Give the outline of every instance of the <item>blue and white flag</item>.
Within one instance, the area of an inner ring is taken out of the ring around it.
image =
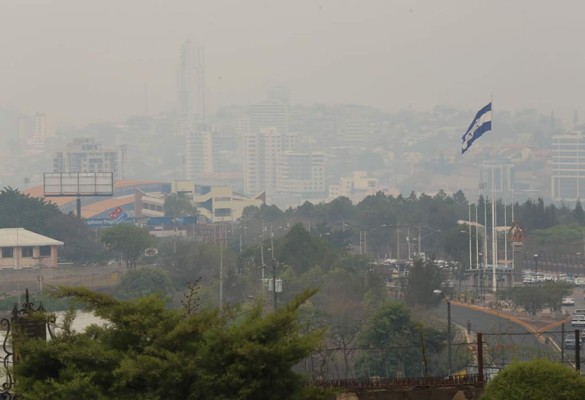
[[[480,110],[479,110],[471,124],[465,133],[462,137],[462,143],[461,154],[465,153],[465,152],[473,143],[477,139],[483,135],[487,131],[491,130],[492,114],[492,104],[491,102]]]

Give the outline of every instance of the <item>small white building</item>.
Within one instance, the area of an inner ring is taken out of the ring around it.
[[[63,246],[63,242],[44,236],[22,228],[4,228],[0,230],[0,269],[7,268],[16,269],[28,267],[56,267],[58,263],[58,247]]]

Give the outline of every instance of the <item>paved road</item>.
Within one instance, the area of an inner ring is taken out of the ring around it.
[[[509,320],[479,311],[451,304],[452,323],[459,325],[462,329],[466,329],[467,321],[471,321],[472,340],[476,338],[476,332],[482,332],[487,351],[484,353],[485,365],[492,365],[496,367],[502,367],[515,360],[528,360],[538,357],[560,360],[560,354],[555,352],[551,347],[540,342],[528,329]],[[469,350],[460,342],[454,343],[453,352],[468,351]],[[447,314],[446,305],[442,304],[440,312]]]

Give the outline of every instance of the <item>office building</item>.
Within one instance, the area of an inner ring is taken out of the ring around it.
[[[573,203],[579,200],[583,201],[585,198],[585,140],[583,132],[578,131],[565,134],[552,136],[552,160],[551,183],[551,196],[553,201],[558,202],[564,201]]]
[[[326,192],[325,179],[325,155],[321,152],[295,152],[287,151],[282,154],[279,161],[278,180],[277,192],[282,193],[290,193],[299,194],[308,197],[317,194],[322,194]]]
[[[116,178],[118,175],[118,151],[114,148],[105,148],[100,144],[96,142],[94,138],[76,138],[73,142],[68,144],[65,150],[57,152],[53,160],[53,172],[113,172]]]
[[[205,71],[205,54],[203,46],[194,45],[189,39],[183,43],[181,48],[180,63],[178,71],[178,110],[179,118],[184,119],[191,119],[204,120],[206,116],[206,94]]]
[[[196,130],[186,135],[185,160],[185,178],[192,181],[200,179],[203,174],[214,172],[213,141],[213,133],[209,127],[200,127],[195,129]]]

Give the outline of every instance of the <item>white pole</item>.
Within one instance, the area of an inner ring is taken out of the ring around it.
[[[417,249],[419,257],[420,257],[421,249],[421,225],[419,222],[418,233],[418,240],[417,245],[418,243]]]
[[[507,268],[508,264],[508,257],[507,246],[508,248],[507,239],[507,232],[505,232],[504,237],[504,256],[506,268]],[[505,203],[504,208],[504,226],[508,227],[507,222],[507,206]]]
[[[219,307],[221,311],[223,308],[223,228],[223,224],[220,224],[219,229],[220,227],[220,274],[219,303]]]
[[[483,263],[484,267],[484,275],[487,270],[488,257],[487,254],[488,250],[487,231],[487,204],[488,200],[487,193],[486,194],[484,204],[484,248],[483,246],[484,252],[484,259]]]
[[[476,246],[475,244],[476,252],[476,268],[479,268],[479,228],[476,224],[475,228],[476,240]],[[475,207],[475,222],[478,223],[478,206],[476,202]]]
[[[469,239],[469,245],[468,249],[469,257],[469,269],[472,269],[472,225],[470,224],[468,225]],[[471,223],[471,205],[469,202],[468,207],[468,219]]]

